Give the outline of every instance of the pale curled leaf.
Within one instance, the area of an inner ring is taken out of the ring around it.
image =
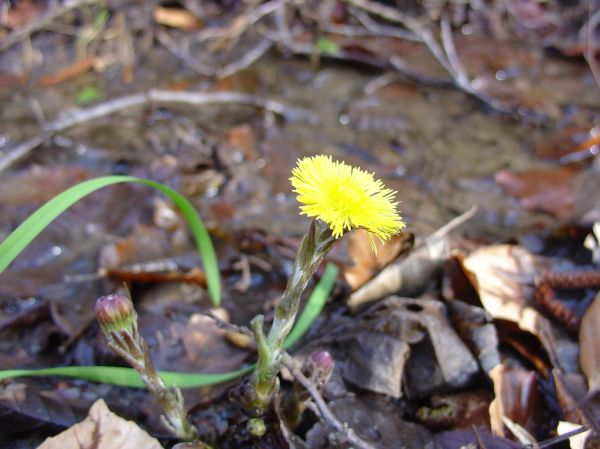
[[[565,332],[547,318],[535,308],[533,283],[536,274],[541,270],[549,268],[551,260],[531,254],[525,248],[514,245],[495,245],[481,248],[470,254],[462,263],[479,295],[483,307],[496,319],[507,320],[518,324],[519,328],[538,337],[550,357],[552,364],[566,372],[578,372],[577,354],[578,350],[577,345],[569,339]]]
[[[590,430],[580,433],[569,438],[569,442],[571,449],[585,449],[585,445],[586,439],[590,433]],[[557,427],[557,431],[558,435],[562,435],[575,430],[582,427],[578,424],[573,423],[566,421],[560,421]]]
[[[163,449],[159,442],[151,437],[134,423],[121,418],[109,410],[105,402],[101,398],[92,406],[86,419],[54,437],[49,438],[37,448],[40,449],[92,448],[97,449],[132,448],[157,449]]]

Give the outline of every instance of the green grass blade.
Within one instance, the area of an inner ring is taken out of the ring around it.
[[[59,367],[31,370],[10,370],[0,371],[0,379],[2,379],[25,376],[50,376],[50,375],[71,377],[109,384],[131,387],[142,387],[144,386],[138,373],[134,369],[123,367],[101,366],[69,366],[67,367]],[[205,386],[221,383],[237,378],[252,370],[253,366],[250,366],[239,370],[221,374],[204,374],[182,373],[164,371],[160,371],[161,376],[167,385],[176,385],[182,388]]]
[[[183,196],[174,190],[158,182],[130,176],[107,176],[89,180],[76,185],[68,189],[47,202],[29,217],[0,244],[0,273],[4,271],[9,265],[29,244],[47,226],[64,211],[81,199],[101,188],[112,185],[126,182],[143,184],[159,190],[171,199],[178,207],[190,227],[203,261],[209,294],[215,306],[220,305],[220,281],[216,256],[212,242],[206,228],[191,203]]]
[[[71,377],[109,384],[131,387],[142,387],[143,384],[137,372],[131,368],[100,366],[70,366],[39,369],[32,369],[0,370],[0,379],[28,376],[42,376],[57,375]],[[326,268],[325,273],[315,288],[296,324],[284,344],[285,348],[289,348],[301,338],[320,313],[334,284],[338,270],[336,266],[329,264]],[[184,388],[207,386],[228,381],[244,375],[254,369],[254,364],[239,370],[220,374],[200,374],[160,371],[161,377],[168,386],[175,385]]]
[[[323,309],[330,292],[334,285],[337,276],[338,268],[332,264],[328,264],[322,277],[312,293],[305,307],[292,330],[284,343],[284,348],[287,349],[294,345],[306,332]]]

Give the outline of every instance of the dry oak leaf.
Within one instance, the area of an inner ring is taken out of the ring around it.
[[[93,404],[86,419],[64,431],[57,436],[46,439],[37,449],[123,449],[133,448],[154,449],[164,449],[157,440],[150,436],[133,422],[124,419],[111,412],[104,401],[100,399]]]

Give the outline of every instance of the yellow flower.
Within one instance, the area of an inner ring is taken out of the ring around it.
[[[399,232],[405,226],[397,210],[397,202],[394,202],[394,191],[385,188],[381,180],[375,180],[373,174],[334,160],[329,156],[319,155],[312,157],[306,157],[298,161],[290,179],[300,202],[302,214],[320,219],[329,225],[335,237],[340,237],[347,229],[362,228],[384,241]]]

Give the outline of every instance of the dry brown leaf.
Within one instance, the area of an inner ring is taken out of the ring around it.
[[[543,418],[542,413],[543,402],[538,392],[538,375],[534,372],[519,368],[509,368],[504,364],[500,364],[489,373],[494,385],[495,398],[490,405],[490,425],[495,434],[504,435],[506,426],[503,417],[507,417],[513,422],[520,425],[530,432],[536,432]]]
[[[580,358],[579,358],[581,369],[587,378],[590,391],[600,391],[600,294],[598,294],[585,313],[582,320],[579,332]]]
[[[126,448],[164,449],[157,440],[151,437],[134,423],[126,420],[111,412],[104,401],[100,399],[94,403],[90,410],[87,418],[56,436],[46,439],[37,449],[57,449],[86,448],[103,449]]]
[[[155,21],[159,24],[181,29],[185,31],[194,30],[200,28],[201,24],[200,20],[193,14],[189,11],[181,8],[163,7],[162,6],[155,9],[153,15]]]
[[[345,270],[344,275],[346,280],[353,290],[355,290],[363,285],[386,266],[394,260],[400,255],[408,250],[412,247],[414,240],[414,236],[409,233],[403,233],[393,237],[389,240],[383,243],[375,238],[374,242],[377,249],[377,254],[372,250],[371,239],[367,231],[360,229],[350,234],[350,240],[348,250],[348,254],[355,265]]]
[[[559,219],[567,220],[572,218],[575,202],[574,179],[576,171],[571,168],[560,167],[552,169],[536,169],[517,173],[504,170],[497,172],[495,176],[496,183],[501,186],[504,191],[518,199],[523,207],[527,209],[547,212]]]
[[[552,260],[532,254],[522,247],[513,245],[495,245],[478,249],[465,258],[463,264],[479,294],[482,305],[495,319],[507,320],[518,324],[519,328],[537,336],[548,353],[552,364],[566,372],[579,372],[577,357],[578,351],[577,345],[569,339],[563,330],[555,326],[535,308],[533,283],[535,275],[542,269],[548,269]]]
[[[556,397],[563,413],[563,418],[581,425],[586,424],[586,420],[580,406],[587,393],[587,388],[586,381],[583,375],[579,374],[566,374],[555,368],[552,373],[556,391]]]

